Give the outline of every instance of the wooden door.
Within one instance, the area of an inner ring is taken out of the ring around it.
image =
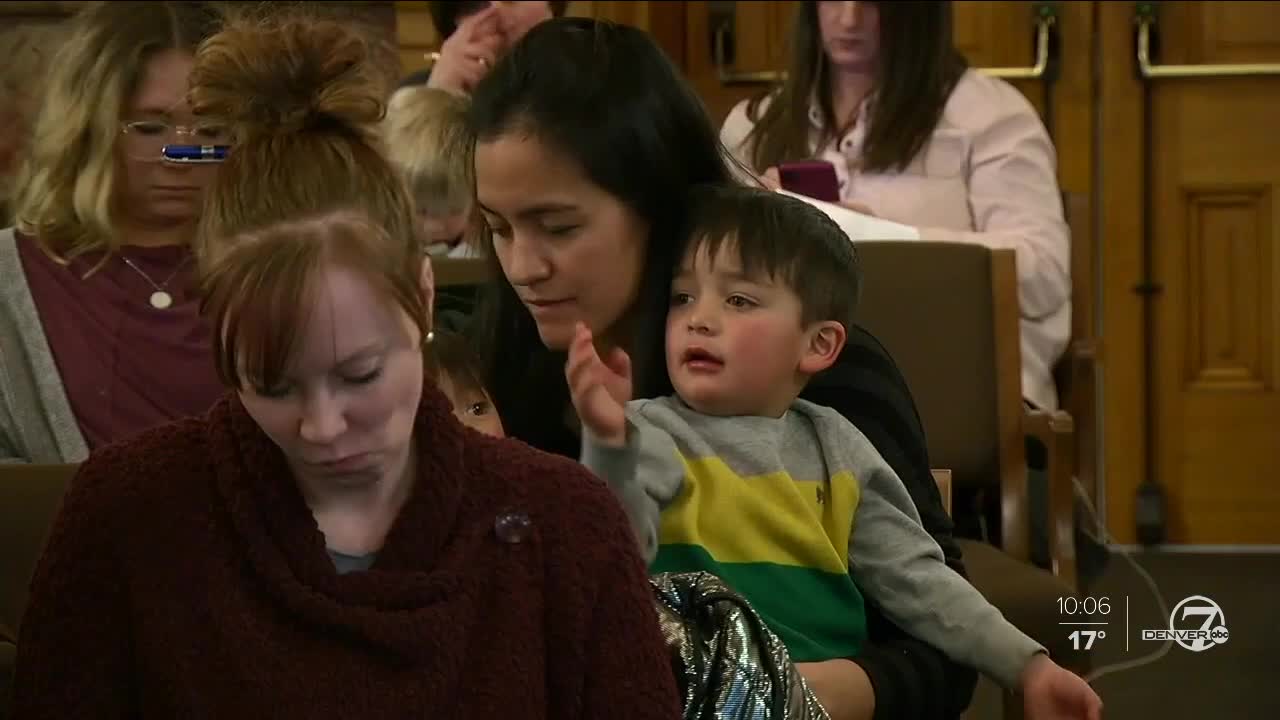
[[[1106,199],[1107,342],[1112,360],[1106,384],[1109,421],[1107,464],[1111,525],[1125,540],[1134,538],[1134,495],[1136,482],[1150,476],[1165,489],[1168,506],[1167,539],[1175,544],[1280,544],[1280,485],[1274,478],[1280,462],[1280,397],[1276,386],[1280,363],[1276,345],[1280,327],[1280,255],[1275,251],[1280,235],[1280,133],[1280,2],[1126,2],[1100,4],[1103,45],[1102,124],[1103,186]],[[1151,20],[1148,63],[1138,60],[1140,35],[1134,24],[1139,12]]]

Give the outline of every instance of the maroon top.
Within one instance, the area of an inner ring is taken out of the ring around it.
[[[194,273],[190,249],[176,246],[150,248],[126,246],[121,253],[174,297],[172,306],[161,311],[149,303],[155,288],[117,255],[87,278],[83,277],[103,257],[99,252],[80,257],[63,266],[44,253],[30,236],[17,235],[17,247],[33,299],[72,410],[90,450],[161,423],[206,412],[226,390],[216,375],[207,326],[198,315],[198,300],[188,288]]]
[[[70,487],[33,580],[19,634],[12,715],[25,720],[76,718],[272,718],[291,719],[414,718],[561,720],[677,720],[682,708],[654,607],[654,598],[628,519],[608,487],[571,459],[541,453],[518,441],[494,439],[462,427],[442,393],[427,385],[415,425],[420,456],[414,487],[369,571],[339,574],[283,456],[232,394],[203,416],[160,428],[90,456]]]

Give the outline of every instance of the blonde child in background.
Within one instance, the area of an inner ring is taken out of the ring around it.
[[[465,240],[474,205],[474,178],[470,135],[465,118],[468,102],[464,97],[424,86],[410,86],[397,91],[391,96],[383,126],[383,135],[387,153],[392,163],[405,177],[416,205],[420,230],[429,254],[434,256],[471,257],[476,255],[474,246]]]

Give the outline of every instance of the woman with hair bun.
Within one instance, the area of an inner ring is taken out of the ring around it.
[[[24,720],[78,717],[235,718],[678,718],[681,708],[643,567],[625,515],[606,487],[575,462],[465,428],[425,375],[423,345],[431,339],[429,271],[415,237],[409,192],[373,140],[384,95],[361,37],[332,22],[298,19],[232,22],[197,50],[190,97],[194,112],[228,128],[235,142],[210,190],[197,241],[202,312],[214,329],[214,362],[229,392],[211,411],[93,453],[74,479],[35,575],[18,645],[13,712]]]

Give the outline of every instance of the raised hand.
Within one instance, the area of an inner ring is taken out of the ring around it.
[[[438,59],[432,68],[428,81],[428,86],[463,95],[468,95],[493,66],[504,44],[504,37],[500,29],[497,8],[491,7],[463,19],[455,31],[441,46]]]
[[[758,176],[761,184],[765,189],[776,192],[782,188],[779,170],[776,166],[771,166]]]
[[[600,443],[612,447],[622,447],[626,441],[625,403],[631,399],[632,387],[631,365],[628,355],[619,348],[614,348],[602,359],[594,346],[592,333],[584,324],[578,323],[568,351],[566,377],[574,407],[585,429]]]

